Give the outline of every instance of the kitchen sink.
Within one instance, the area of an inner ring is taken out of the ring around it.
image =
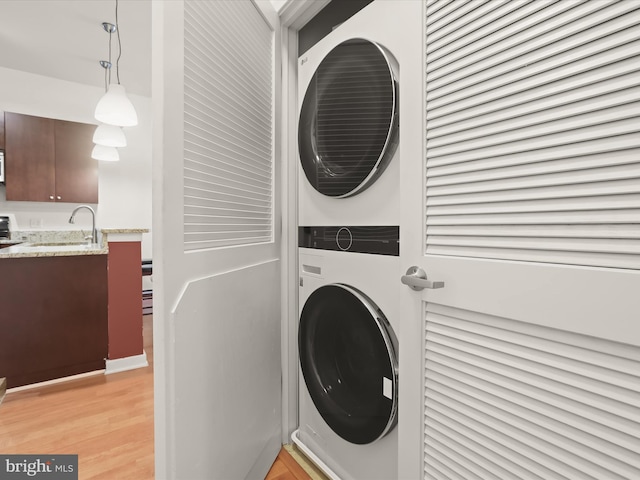
[[[15,246],[20,247],[26,250],[39,251],[47,252],[48,251],[69,251],[86,250],[101,249],[102,247],[96,244],[90,244],[85,241],[83,242],[26,242]]]
[[[83,242],[43,242],[25,243],[20,246],[27,247],[44,247],[69,246],[67,247],[76,246],[88,246],[89,244],[85,241]]]

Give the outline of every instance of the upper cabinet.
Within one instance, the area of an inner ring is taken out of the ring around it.
[[[54,130],[54,120],[6,112],[5,117],[5,166],[6,200],[55,201],[55,183]]]
[[[98,162],[90,157],[93,146],[92,138],[95,125],[32,116],[5,112],[5,154],[6,200],[12,201],[68,202],[79,203],[98,203]]]
[[[91,154],[93,147],[93,134],[95,130],[95,125],[85,124],[59,120],[55,120],[55,171],[56,201],[80,203],[98,203],[98,161],[91,158]]]

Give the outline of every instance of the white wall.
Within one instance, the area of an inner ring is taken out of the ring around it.
[[[96,206],[98,228],[151,228],[151,125],[152,111],[150,98],[133,95],[129,95],[138,113],[139,126],[124,128],[129,146],[120,149],[120,162],[99,162],[99,202]],[[85,85],[0,67],[0,110],[86,123],[97,123],[93,116],[95,105],[104,91],[102,87]],[[6,201],[5,187],[0,184],[0,214],[14,213],[20,230],[52,230],[76,228],[85,228],[91,225],[90,215],[80,212],[77,217],[75,227],[67,223],[69,216],[76,204],[66,203],[24,202]],[[151,233],[143,235],[142,252],[143,258],[151,258]]]

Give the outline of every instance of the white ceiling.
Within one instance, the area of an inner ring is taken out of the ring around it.
[[[102,28],[101,22],[115,23],[115,0],[0,0],[0,67],[4,67],[100,87],[104,85],[104,71],[97,61],[108,58],[109,35]],[[118,15],[122,44],[122,55],[119,63],[120,80],[128,92],[151,97],[151,0],[119,0]],[[112,42],[114,67],[111,80],[115,82],[115,61],[117,54],[117,39],[114,33]]]

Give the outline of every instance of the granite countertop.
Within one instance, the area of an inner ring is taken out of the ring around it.
[[[0,259],[5,258],[38,257],[66,256],[87,255],[99,255],[108,253],[108,248],[101,245],[73,244],[56,244],[22,243],[1,249],[0,250]]]
[[[0,259],[7,258],[40,257],[88,255],[100,255],[108,253],[107,238],[109,234],[130,234],[147,233],[149,229],[135,228],[106,228],[99,230],[102,234],[102,241],[96,245],[90,245],[85,242],[83,231],[52,231],[12,232],[12,239],[1,239],[3,244],[21,242],[21,243],[0,249]]]
[[[144,233],[148,233],[150,229],[142,228],[104,228],[100,230],[103,234],[125,234]]]

